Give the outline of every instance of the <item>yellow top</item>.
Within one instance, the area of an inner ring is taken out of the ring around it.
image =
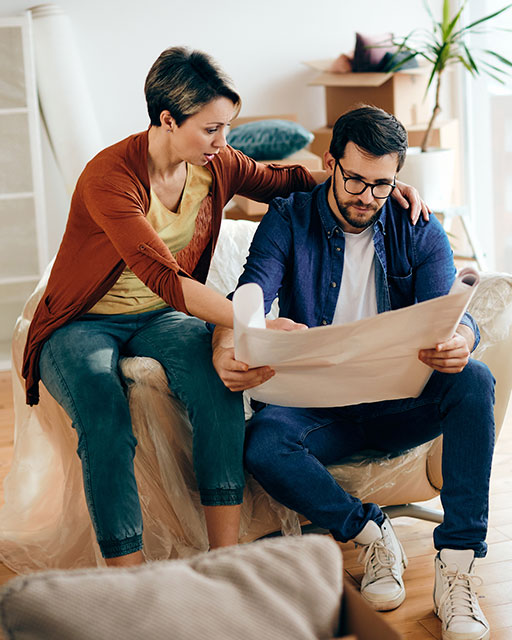
[[[181,200],[176,213],[172,212],[162,204],[152,189],[150,193],[150,207],[146,217],[148,221],[168,247],[171,253],[175,254],[187,246],[194,234],[196,219],[202,202],[209,192],[212,180],[211,173],[204,167],[187,164],[187,176]],[[113,286],[89,312],[100,314],[134,314],[166,307],[167,303],[145,285],[127,266]]]

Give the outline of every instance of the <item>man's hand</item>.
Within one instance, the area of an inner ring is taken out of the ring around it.
[[[456,332],[451,339],[443,343],[438,344],[435,349],[429,349],[421,350],[418,356],[421,361],[434,369],[443,373],[458,373],[462,371],[468,362],[470,355],[470,349],[474,342],[474,335],[470,328],[465,325],[459,325]]]
[[[213,365],[222,381],[230,391],[237,392],[255,387],[269,380],[276,372],[270,367],[266,366],[249,369],[248,364],[235,360],[233,341],[233,330],[216,326],[212,340],[213,356]],[[287,318],[278,318],[274,320],[266,320],[267,328],[290,331],[307,328],[306,325],[297,323]]]
[[[410,220],[414,226],[422,213],[425,222],[429,220],[429,215],[431,212],[428,206],[421,198],[418,191],[413,187],[397,180],[396,183],[396,188],[392,191],[392,196],[397,202],[401,206],[406,209],[410,209]]]
[[[273,319],[266,319],[266,328],[269,329],[291,331],[298,330],[307,329],[307,325],[301,323],[297,323],[291,319],[282,317],[280,317]]]
[[[236,360],[234,356],[234,347],[216,347],[213,352],[213,364],[219,376],[225,385],[230,391],[237,392],[252,388],[262,384],[275,375],[275,371],[267,366],[249,369],[247,364]]]

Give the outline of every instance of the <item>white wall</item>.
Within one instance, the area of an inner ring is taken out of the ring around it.
[[[401,36],[422,25],[427,18],[420,0],[392,0],[386,3],[370,0],[262,0],[255,2],[239,0],[179,0],[55,0],[69,15],[82,59],[82,64],[105,145],[145,128],[148,124],[143,91],[145,76],[154,59],[168,46],[185,45],[209,52],[232,78],[243,99],[242,115],[262,115],[276,113],[297,113],[302,124],[311,129],[324,125],[323,88],[306,86],[316,73],[302,64],[303,60],[334,57],[353,48],[356,31],[373,34],[389,31]],[[1,0],[0,16],[17,14],[35,3],[25,0]],[[48,216],[58,219],[51,234],[55,242],[62,224],[62,213],[55,204]],[[428,0],[434,12],[439,12],[441,0]],[[80,118],[79,104],[75,117]],[[47,189],[57,188],[49,184]]]

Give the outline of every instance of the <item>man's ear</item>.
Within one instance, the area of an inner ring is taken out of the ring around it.
[[[324,164],[326,172],[331,176],[333,175],[335,168],[335,160],[334,158],[328,150],[324,154]]]

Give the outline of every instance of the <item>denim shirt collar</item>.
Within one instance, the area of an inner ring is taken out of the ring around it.
[[[344,233],[339,221],[334,214],[331,209],[328,202],[328,194],[332,179],[328,178],[326,181],[318,186],[318,198],[317,202],[319,215],[323,226],[326,233],[329,239],[335,233]],[[387,211],[389,204],[389,198],[382,208],[378,219],[375,224],[375,232],[379,231],[384,235],[386,235],[385,227]]]
[[[338,229],[338,233],[342,231],[341,225],[329,206],[328,199],[328,194],[331,182],[331,177],[318,187],[318,210],[321,222],[328,237],[330,238],[334,234],[336,229]]]

